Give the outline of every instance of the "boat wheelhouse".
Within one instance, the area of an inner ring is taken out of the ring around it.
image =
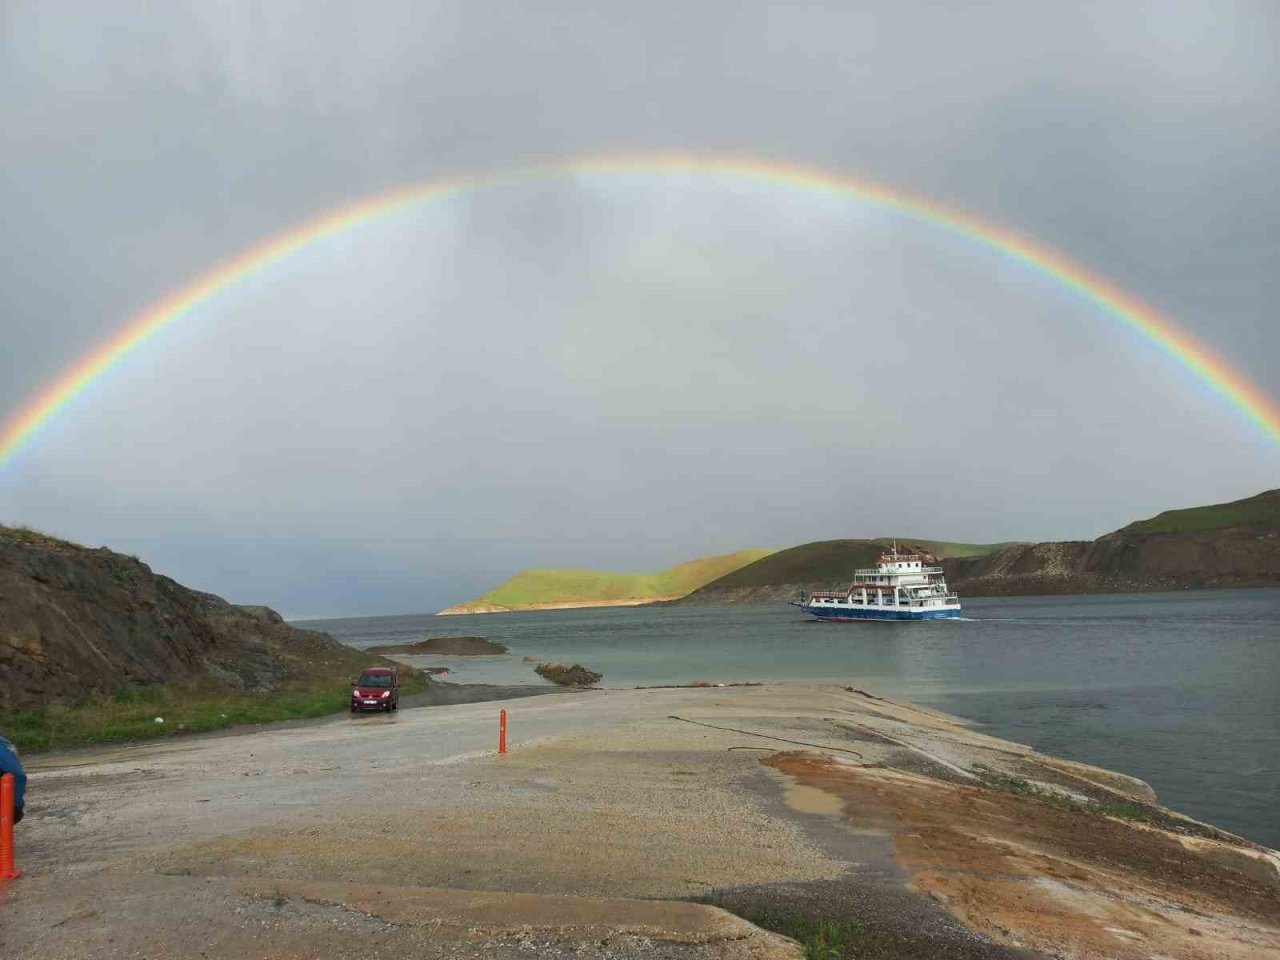
[[[950,592],[945,581],[943,567],[934,565],[937,561],[927,554],[899,553],[896,543],[892,551],[879,557],[875,567],[855,570],[853,582],[844,590],[814,591],[791,603],[821,620],[923,620],[958,618],[961,608],[958,596]]]

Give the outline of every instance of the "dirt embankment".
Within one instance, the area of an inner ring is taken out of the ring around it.
[[[410,643],[375,646],[367,649],[369,653],[387,656],[394,655],[435,655],[468,656],[498,655],[507,653],[509,648],[502,643],[475,636],[452,636],[448,637],[431,638]]]

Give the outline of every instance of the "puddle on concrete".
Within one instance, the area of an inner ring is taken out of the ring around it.
[[[843,810],[843,803],[840,798],[814,787],[801,784],[792,784],[787,787],[784,800],[790,808],[799,812],[818,815],[840,815]]]
[[[764,767],[769,776],[782,787],[784,804],[790,809],[797,812],[814,815],[839,817],[843,812],[843,802],[839,797],[815,787],[800,783],[790,776],[770,767]]]

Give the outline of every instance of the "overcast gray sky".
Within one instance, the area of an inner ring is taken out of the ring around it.
[[[784,187],[674,174],[526,178],[422,206],[330,239],[210,301],[135,353],[73,403],[0,471],[0,519],[131,552],[190,585],[298,615],[427,611],[467,598],[529,564],[645,570],[711,552],[848,536],[909,535],[971,540],[1087,538],[1166,508],[1242,497],[1280,484],[1280,451],[1229,404],[1148,342],[1066,288],[947,232],[872,208]],[[934,198],[1033,237],[1144,299],[1221,353],[1273,397],[1280,391],[1280,9],[1274,3],[565,3],[0,3],[0,418],[156,299],[264,237],[336,205],[437,175],[570,156],[679,149],[820,166]]]

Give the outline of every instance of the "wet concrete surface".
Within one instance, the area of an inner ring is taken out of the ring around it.
[[[1052,761],[926,711],[829,687],[778,687],[588,691],[334,718],[247,734],[93,750],[34,770],[19,849],[29,868],[3,925],[33,956],[197,956],[206,942],[226,946],[213,956],[323,956],[294,949],[299,942],[340,948],[341,910],[295,905],[297,885],[321,881],[467,891],[498,899],[533,895],[707,902],[776,930],[792,917],[839,922],[850,938],[848,957],[1004,959],[1027,956],[1249,958],[1280,955],[1279,900],[1269,886],[1270,853],[1165,831],[1000,790],[984,782],[977,771],[1029,774]],[[504,957],[516,949],[543,957],[588,942],[572,935],[522,946],[491,937],[492,948],[431,938],[428,924],[388,933],[385,956]],[[278,916],[236,900],[241,883],[280,884]],[[698,947],[655,943],[582,956],[711,956]],[[1074,764],[1069,771],[1109,797],[1135,786],[1105,772]],[[510,753],[495,753],[498,709],[508,710]],[[260,934],[272,949],[235,954]],[[174,927],[186,938],[160,947]]]
[[[203,741],[260,735],[270,731],[300,730],[328,725],[393,718],[395,713],[378,711],[349,714],[346,710],[329,715],[259,724],[246,724],[224,729],[198,733],[182,733],[158,739],[60,749],[24,756],[25,767],[31,771],[99,764],[109,761],[141,760],[160,753],[194,749]],[[461,684],[432,679],[426,690],[401,697],[399,710],[470,704],[574,692],[570,688],[548,685],[517,685]]]
[[[459,684],[433,678],[425,691],[403,696],[400,701],[400,709],[410,709],[420,707],[432,707],[515,699],[537,696],[571,693],[571,688],[548,685],[515,685]]]

